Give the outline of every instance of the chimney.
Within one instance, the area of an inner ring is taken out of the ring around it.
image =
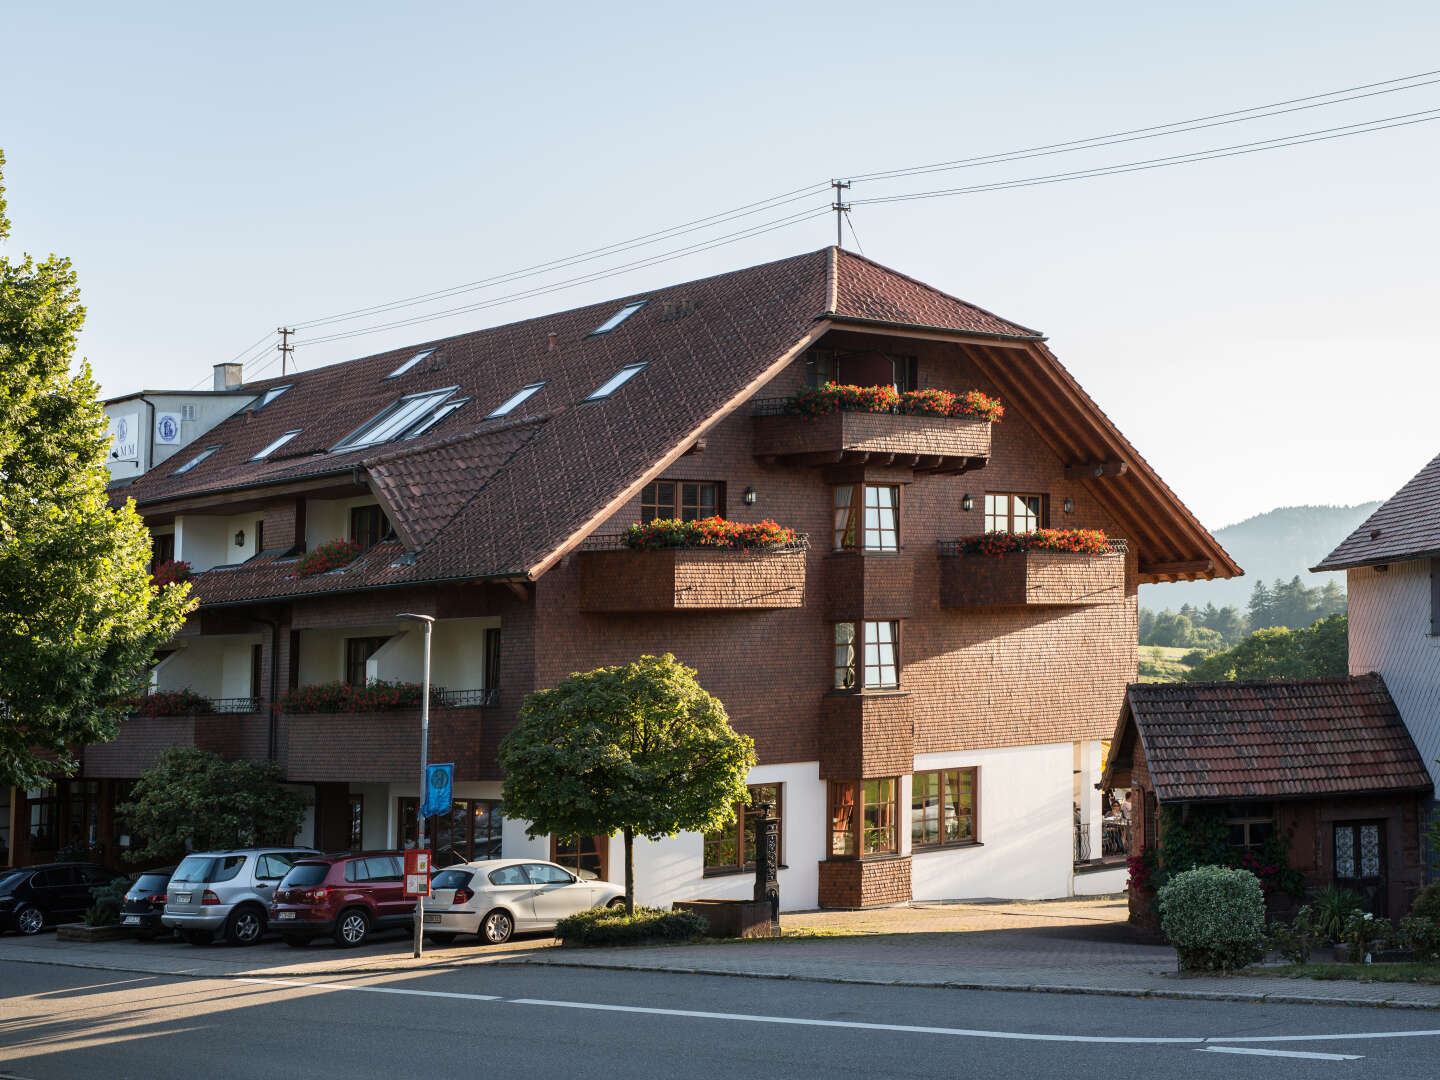
[[[214,376],[213,387],[214,391],[221,391],[238,389],[242,384],[243,380],[241,363],[222,363],[213,365]]]
[[[550,332],[548,339],[548,344],[547,351],[552,353],[556,349],[558,341],[558,334],[554,332]]]

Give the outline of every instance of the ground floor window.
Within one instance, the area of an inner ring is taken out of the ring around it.
[[[897,812],[896,803],[898,783],[895,777],[860,781],[832,781],[829,786],[830,852],[831,857],[860,857],[898,852]]]
[[[28,812],[28,850],[33,853],[55,851],[59,846],[58,796],[57,787],[53,786],[30,789],[26,791],[26,808]]]
[[[704,836],[704,872],[710,874],[753,870],[756,863],[756,850],[759,822],[761,818],[760,803],[770,803],[772,816],[782,818],[782,784],[752,785],[748,787],[749,796],[746,803],[736,804],[733,820],[725,827]],[[783,862],[783,854],[776,856]]]
[[[976,815],[978,770],[974,767],[913,774],[911,825],[912,843],[915,847],[973,844],[977,842]]]
[[[582,870],[594,873],[598,878],[607,879],[608,858],[608,836],[582,836],[581,837],[551,838],[551,861],[565,867],[578,874]]]
[[[426,820],[426,844],[434,854],[435,863],[440,866],[502,857],[501,837],[503,821],[503,806],[497,799],[453,799],[450,814],[433,816]],[[403,797],[400,801],[401,834],[399,846],[407,849],[416,847],[417,837],[416,817],[419,800]]]
[[[1229,831],[1229,843],[1231,847],[1247,851],[1259,849],[1275,832],[1273,803],[1238,803],[1227,805],[1225,809],[1225,823]]]
[[[348,845],[348,850],[361,850],[363,846],[363,831],[364,799],[363,794],[350,794],[348,798],[348,820],[349,824]]]

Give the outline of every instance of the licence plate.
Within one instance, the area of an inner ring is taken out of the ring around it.
[[[424,924],[441,924],[442,920],[442,916],[438,913],[425,913],[423,916],[423,920]]]
[[[292,911],[283,911],[277,914],[280,920],[292,920],[296,918],[296,912]]]
[[[126,916],[123,920],[123,925],[139,925],[141,920],[139,916],[132,915],[130,916]]]
[[[189,904],[192,899],[192,894],[188,893],[178,893],[174,895],[176,903],[183,904]]]

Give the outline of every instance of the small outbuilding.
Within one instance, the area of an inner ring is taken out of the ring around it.
[[[1333,885],[1358,891],[1377,915],[1403,916],[1423,882],[1420,834],[1432,788],[1429,773],[1380,675],[1372,674],[1330,679],[1130,685],[1103,776],[1102,786],[1133,789],[1134,818],[1129,853],[1137,857],[1158,844],[1163,824],[1162,809],[1173,808],[1186,818],[1199,808],[1222,817],[1231,847],[1245,851],[1274,850],[1273,836],[1286,841],[1289,866],[1303,873],[1307,889]],[[1149,901],[1131,890],[1132,921],[1149,922]]]

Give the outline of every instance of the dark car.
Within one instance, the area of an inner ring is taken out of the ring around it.
[[[0,872],[0,931],[14,930],[23,935],[38,934],[46,925],[77,921],[92,904],[91,888],[108,883],[121,875],[97,865],[85,863],[53,863]]]
[[[125,894],[121,908],[121,925],[132,930],[136,938],[143,940],[153,940],[158,937],[172,935],[173,931],[162,923],[166,900],[166,889],[175,867],[171,866],[142,872]]]
[[[296,861],[276,890],[270,913],[270,923],[290,946],[303,946],[316,937],[330,934],[341,947],[359,946],[377,929],[409,927],[413,925],[415,900],[404,895],[402,851],[370,851],[306,857]]]

